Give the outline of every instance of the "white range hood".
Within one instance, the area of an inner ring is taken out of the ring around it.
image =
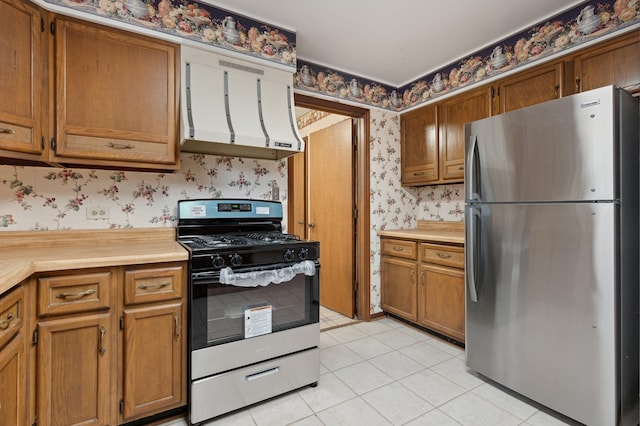
[[[304,144],[297,128],[293,98],[293,73],[189,47],[181,46],[181,151],[218,155],[277,160],[304,151]]]

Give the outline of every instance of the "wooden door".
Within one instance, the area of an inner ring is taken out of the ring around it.
[[[0,0],[0,147],[0,152],[6,156],[29,159],[28,155],[21,157],[19,153],[34,155],[42,152],[43,107],[46,103],[44,86],[45,82],[44,69],[45,58],[43,48],[43,33],[41,29],[42,15],[39,8],[28,2],[20,0]]]
[[[498,87],[498,93],[500,104],[500,113],[507,112],[539,103],[552,100],[563,96],[563,62],[556,62],[539,66],[529,71],[522,72],[501,81]]]
[[[488,117],[492,115],[492,87],[485,87],[461,94],[443,102],[440,107],[440,161],[441,179],[445,181],[462,182],[464,175],[464,152],[465,148],[464,133],[464,125],[469,122]]]
[[[382,256],[381,261],[381,308],[386,311],[404,318],[411,321],[417,321],[417,304],[416,285],[417,281],[416,272],[416,262],[386,256]]]
[[[175,408],[184,403],[186,376],[183,372],[183,357],[187,355],[184,337],[185,324],[182,312],[182,303],[172,303],[128,309],[124,310],[124,358],[123,373],[124,379],[122,420],[127,421]]]
[[[437,105],[429,105],[401,116],[401,133],[402,185],[421,185],[438,180],[439,176],[438,153],[438,146]]]
[[[107,313],[41,321],[38,326],[38,349],[37,376],[38,406],[37,410],[38,424],[55,426],[82,425],[110,425],[114,423],[110,418],[115,384],[111,379],[113,374],[116,349],[114,335],[111,325],[111,315]]]
[[[311,134],[307,151],[308,159],[307,192],[308,196],[307,215],[308,239],[320,241],[320,297],[321,305],[351,318],[354,316],[354,236],[353,152],[352,119],[347,119],[339,123]]]
[[[288,158],[288,186],[289,190],[288,199],[288,227],[287,232],[298,236],[303,239],[307,239],[306,208],[306,150],[305,152],[296,154]],[[304,137],[305,145],[308,149],[308,137]]]
[[[0,425],[20,425],[27,424],[26,413],[26,402],[28,398],[26,390],[26,358],[24,348],[24,341],[22,334],[18,333],[9,344],[0,351]]]
[[[635,31],[628,35],[594,46],[577,55],[574,60],[574,68],[576,93],[614,84],[633,93],[640,93],[640,31]]]
[[[420,281],[418,287],[418,323],[426,327],[442,333],[464,343],[465,337],[465,293],[464,270],[443,266],[426,264],[420,266]]]

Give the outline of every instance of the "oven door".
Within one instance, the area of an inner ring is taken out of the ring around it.
[[[307,261],[298,263],[286,263],[271,265],[265,267],[227,268],[222,271],[192,273],[190,289],[191,294],[190,315],[191,319],[190,336],[191,352],[197,350],[301,327],[319,322],[319,262]]]

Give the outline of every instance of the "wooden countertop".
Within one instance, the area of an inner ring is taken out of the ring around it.
[[[380,236],[415,240],[417,241],[456,244],[464,244],[464,222],[426,221],[418,221],[418,228],[403,229],[383,230],[376,232]]]
[[[4,293],[34,273],[70,269],[114,266],[188,260],[188,252],[176,240],[174,228],[145,228],[141,229],[49,231],[0,232],[0,294]]]

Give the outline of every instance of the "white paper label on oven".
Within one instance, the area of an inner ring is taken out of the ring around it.
[[[190,206],[190,215],[193,217],[205,217],[206,215],[206,206],[204,205],[192,205],[194,206]]]
[[[245,310],[245,338],[249,338],[271,333],[272,331],[272,305],[266,305]]]
[[[269,207],[263,206],[256,206],[256,214],[264,215],[268,215],[270,210]]]

